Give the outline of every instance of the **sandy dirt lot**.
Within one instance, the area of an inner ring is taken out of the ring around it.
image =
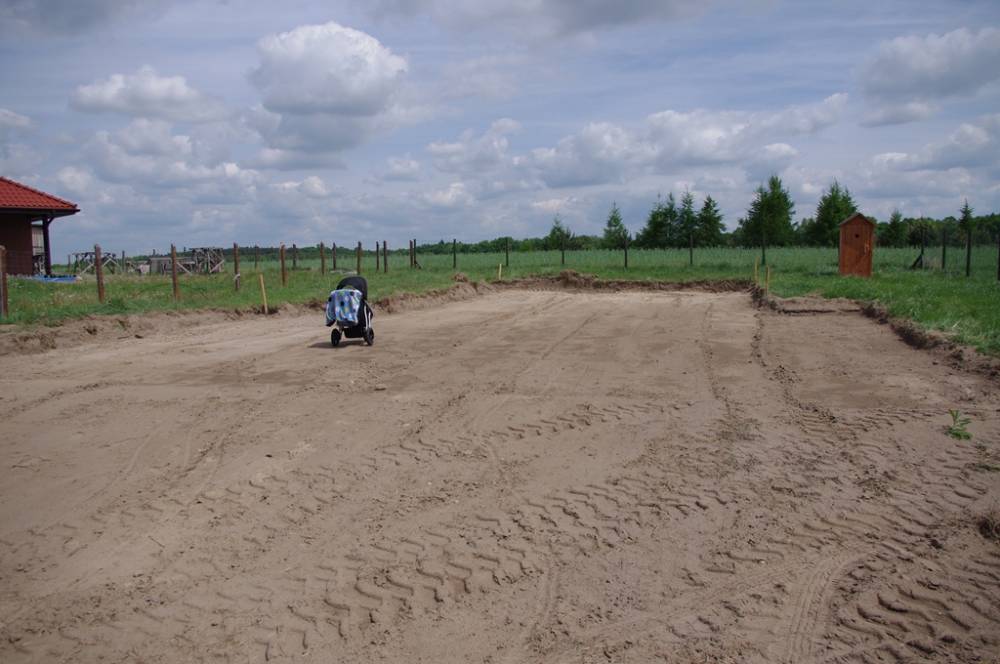
[[[1000,545],[981,535],[976,521],[1000,504],[1000,402],[997,385],[904,345],[890,330],[854,313],[787,315],[755,309],[746,293],[508,291],[376,319],[377,345],[330,347],[320,313],[218,322],[0,360],[0,662],[786,662],[1000,662]],[[970,414],[971,442],[945,436],[949,407]]]

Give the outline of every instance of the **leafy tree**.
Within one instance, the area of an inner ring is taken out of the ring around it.
[[[546,248],[550,250],[557,250],[563,247],[571,248],[573,237],[572,233],[562,222],[558,215],[555,215],[552,226],[543,243]]]
[[[803,241],[807,244],[815,246],[837,246],[839,239],[839,224],[847,218],[858,211],[857,207],[848,189],[840,186],[839,182],[835,180],[828,190],[823,194],[818,204],[814,222],[803,228]]]
[[[623,223],[619,209],[615,203],[613,203],[604,229],[603,240],[604,247],[608,249],[620,249],[624,247],[628,232]]]
[[[784,246],[794,241],[795,232],[791,220],[794,213],[794,203],[777,175],[772,175],[769,179],[767,188],[759,186],[745,218],[740,220],[740,238],[745,245],[758,246],[765,242],[767,246]]]
[[[724,229],[723,218],[714,199],[709,195],[705,200],[698,214],[697,223],[696,241],[701,246],[720,246],[723,242]]]
[[[686,190],[681,199],[681,205],[678,216],[677,226],[679,239],[681,246],[686,246],[695,240],[695,234],[697,227],[697,215],[694,209],[694,199],[689,190]]]

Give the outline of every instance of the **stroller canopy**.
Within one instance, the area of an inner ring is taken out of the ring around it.
[[[337,285],[337,290],[348,288],[353,288],[361,292],[363,301],[367,301],[368,295],[367,281],[362,276],[349,276],[341,280]]]

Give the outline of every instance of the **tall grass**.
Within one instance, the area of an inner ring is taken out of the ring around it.
[[[997,260],[995,247],[974,248],[972,278],[964,277],[964,252],[949,250],[949,271],[940,271],[940,253],[928,251],[929,270],[908,270],[919,250],[879,248],[876,252],[872,279],[843,278],[838,275],[837,249],[773,248],[766,254],[772,270],[772,292],[782,296],[812,294],[880,302],[893,315],[910,318],[926,327],[951,333],[956,339],[993,354],[1000,354],[1000,285],[996,282]],[[10,279],[10,323],[55,325],[64,320],[94,314],[127,314],[153,310],[214,309],[249,309],[262,303],[257,274],[244,258],[242,289],[234,292],[232,274],[185,276],[180,278],[181,301],[173,302],[170,276],[111,275],[106,278],[107,301],[98,305],[93,275],[76,284],[47,284],[25,279]],[[555,274],[566,268],[611,279],[682,281],[729,279],[750,279],[760,250],[720,248],[695,250],[692,266],[688,250],[629,250],[629,268],[625,270],[622,251],[568,251],[562,266],[560,251],[510,253],[510,266],[504,265],[503,278]],[[372,300],[401,293],[418,293],[451,285],[454,272],[451,254],[420,254],[421,270],[409,270],[406,253],[390,253],[390,271],[376,273],[374,253],[364,255],[362,273],[368,278]],[[271,306],[323,300],[344,273],[320,275],[318,260],[298,260],[299,270],[289,271],[289,285],[282,288],[277,261],[260,262]],[[458,255],[458,270],[474,280],[494,280],[506,258],[503,253]],[[355,266],[340,256],[340,267]]]

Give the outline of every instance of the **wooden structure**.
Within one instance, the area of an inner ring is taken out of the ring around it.
[[[81,275],[90,272],[96,272],[97,262],[97,255],[95,251],[79,252],[72,254],[73,259],[72,268],[74,274]],[[122,271],[122,269],[115,254],[102,252],[100,256],[100,263],[102,271],[116,274]]]
[[[80,209],[73,203],[19,183],[4,177],[0,177],[0,244],[7,248],[6,273],[29,275],[35,273],[51,275],[51,248],[49,226],[55,218],[76,214]]]
[[[195,267],[190,271],[208,274],[220,273],[225,270],[225,261],[223,249],[220,247],[200,247],[190,249],[191,255],[191,261]]]
[[[872,273],[872,263],[875,240],[875,223],[860,213],[855,213],[840,223],[839,268],[840,275],[852,275],[866,277],[870,277]]]

